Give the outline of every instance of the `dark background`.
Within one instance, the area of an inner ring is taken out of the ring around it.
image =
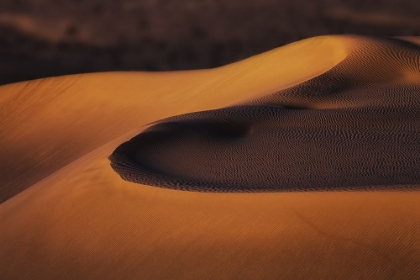
[[[381,0],[353,0],[349,1],[335,0],[195,0],[0,0],[0,84],[50,76],[77,73],[118,70],[138,70],[155,71],[211,68],[239,60],[303,38],[327,34],[360,34],[382,36],[407,35],[420,35],[420,3],[416,0],[385,1]]]

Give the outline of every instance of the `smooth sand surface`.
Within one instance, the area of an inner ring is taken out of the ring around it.
[[[415,279],[420,277],[420,193],[419,162],[420,51],[415,38],[385,39],[348,36],[332,36],[307,39],[237,63],[211,70],[157,74],[137,73],[114,73],[71,76],[0,86],[0,200],[0,274],[6,279],[397,279]],[[192,189],[202,192],[173,190],[167,188]]]

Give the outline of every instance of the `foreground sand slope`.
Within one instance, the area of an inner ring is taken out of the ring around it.
[[[419,87],[419,50],[413,44],[398,40],[337,36],[305,40],[244,61],[217,69],[194,72],[155,74],[115,73],[64,77],[0,87],[0,145],[1,197],[4,201],[0,206],[0,273],[7,279],[309,279],[414,279],[420,277],[420,192],[416,191],[420,185],[412,182],[406,187],[414,191],[337,192],[212,193],[176,191],[127,182],[111,169],[108,158],[119,145],[139,133],[147,123],[180,114],[213,109],[265,99],[272,102],[276,92],[292,92],[304,89],[307,83],[341,71],[357,85],[377,85],[386,88],[402,87],[407,89],[410,98],[394,99],[406,103],[417,98],[410,89]],[[325,97],[321,84],[315,91],[306,90],[307,96],[291,95],[288,105],[302,104],[315,109],[320,107],[361,106],[377,101],[360,94],[357,100],[348,100],[342,96]],[[370,70],[359,67],[366,58],[374,66]],[[339,69],[343,63],[353,63],[354,69]]]

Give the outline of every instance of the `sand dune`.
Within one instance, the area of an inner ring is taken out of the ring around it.
[[[374,38],[350,36],[327,36],[304,40],[240,62],[211,70],[155,74],[141,73],[116,73],[70,76],[16,84],[0,87],[0,211],[0,273],[7,279],[351,279],[415,279],[420,277],[419,141],[420,137],[420,49],[415,38]],[[186,192],[167,188],[196,190],[200,192]]]
[[[153,126],[117,149],[111,157],[112,166],[125,179],[143,184],[180,189],[215,191],[255,191],[349,189],[393,188],[420,183],[420,97],[420,48],[398,41],[377,41],[373,44],[367,40],[364,47],[354,47],[345,60],[324,74],[298,85],[238,106],[174,117]]]
[[[140,132],[143,125],[171,116],[194,111],[208,110],[230,105],[270,93],[277,90],[314,77],[328,70],[345,57],[346,51],[341,40],[333,37],[326,37],[306,40],[230,65],[213,70],[166,73],[162,74],[134,73],[116,73],[81,75],[47,79],[9,85],[1,87],[0,116],[2,135],[0,142],[4,156],[0,162],[0,201],[3,201],[90,151],[130,131]],[[290,66],[278,69],[281,64]]]

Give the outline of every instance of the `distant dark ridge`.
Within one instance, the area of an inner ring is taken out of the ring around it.
[[[0,58],[2,62],[0,66],[0,85],[16,82],[42,78],[73,74],[113,71],[165,71],[188,70],[208,68],[213,68],[237,61],[269,49],[258,47],[253,42],[254,46],[248,45],[247,49],[243,49],[245,43],[234,39],[223,42],[209,42],[195,46],[193,41],[167,42],[147,37],[139,41],[106,46],[98,46],[69,41],[54,43],[22,32],[14,28],[0,24]],[[273,47],[279,46],[278,42]]]
[[[57,17],[69,22],[67,30],[63,31],[62,40],[56,44],[27,33],[0,22],[0,85],[20,81],[69,74],[108,71],[166,71],[211,68],[231,63],[294,41],[319,35],[334,34],[355,34],[375,36],[420,36],[419,6],[416,0],[392,1],[352,1],[344,3],[338,0],[306,1],[292,1],[280,2],[272,0],[264,1],[248,0],[220,1],[181,1],[175,7],[171,1],[145,1],[113,0],[102,3],[93,0],[79,1],[75,10],[71,1],[26,1],[5,0],[0,3],[0,14],[39,18],[52,21],[48,26],[52,31]],[[91,30],[92,34],[100,33],[99,38],[88,37],[81,41],[77,39],[84,30]],[[107,44],[98,45],[101,37]],[[107,29],[106,36],[101,33]]]

